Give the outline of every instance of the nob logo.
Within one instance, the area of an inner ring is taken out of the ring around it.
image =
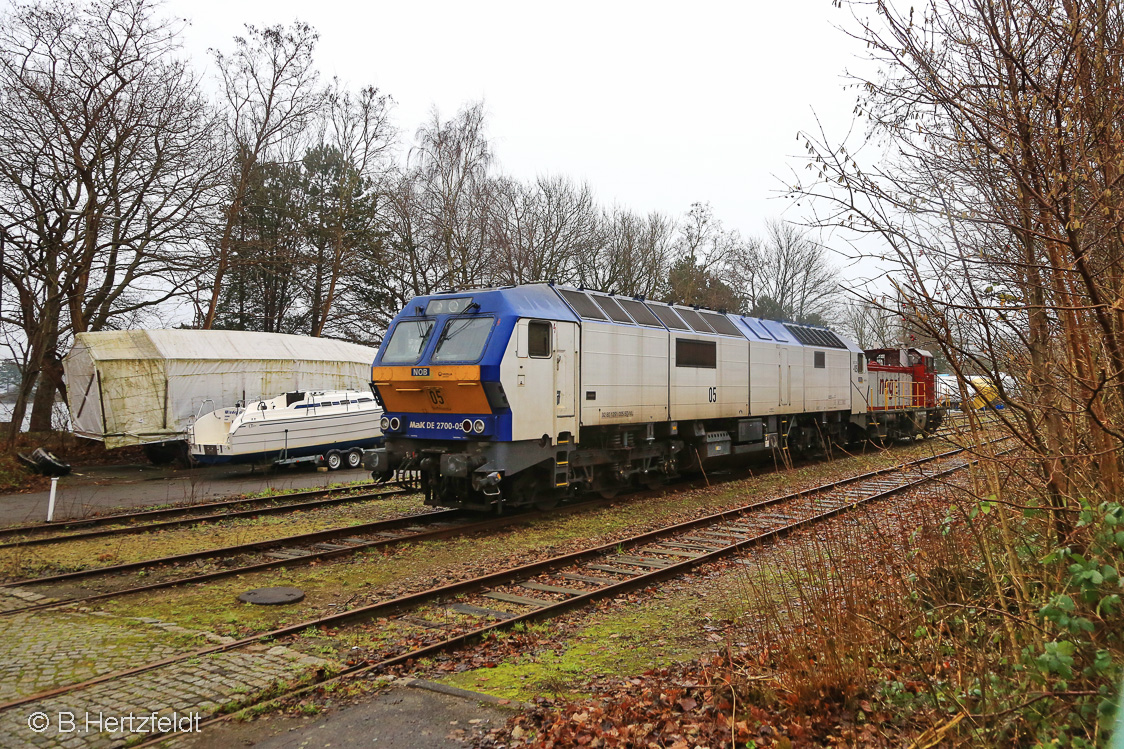
[[[411,376],[418,377],[426,377],[430,375],[430,369],[427,367],[414,367],[411,371]]]

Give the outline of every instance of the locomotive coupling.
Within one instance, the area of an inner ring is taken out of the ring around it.
[[[502,479],[501,474],[495,470],[486,474],[473,474],[472,481],[473,488],[489,496],[494,496],[499,494],[499,485]]]
[[[482,456],[463,453],[443,453],[440,458],[440,472],[442,476],[461,478],[467,478],[472,470],[485,463],[487,459]]]

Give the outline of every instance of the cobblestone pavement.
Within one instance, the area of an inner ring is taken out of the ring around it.
[[[155,716],[167,716],[177,723],[179,731],[192,730],[196,716],[203,720],[224,704],[248,698],[265,690],[274,684],[291,680],[304,671],[328,664],[321,659],[304,655],[281,646],[266,649],[263,645],[258,652],[237,651],[211,655],[97,685],[65,695],[18,707],[0,714],[0,747],[14,749],[25,747],[101,748],[123,746],[130,737],[154,732]],[[131,718],[133,731],[126,723]]]
[[[208,642],[132,620],[124,620],[106,615],[71,611],[46,611],[0,617],[0,701],[6,701],[67,684],[78,683],[102,674],[125,669],[204,647]]]
[[[43,603],[55,600],[36,593],[18,588],[4,588],[0,590],[0,611],[9,611],[24,608],[33,604]]]
[[[165,729],[173,718],[179,721],[179,730],[189,727],[195,716],[205,719],[223,704],[245,700],[306,671],[335,664],[282,647],[260,644],[229,652],[200,656],[134,675],[89,686],[74,692],[19,706],[0,713],[0,749],[23,747],[122,747],[129,738]],[[68,684],[79,683],[103,674],[125,670],[230,640],[151,619],[126,619],[102,613],[67,610],[18,614],[0,619],[0,701],[8,701]],[[166,715],[163,727],[156,721]]]

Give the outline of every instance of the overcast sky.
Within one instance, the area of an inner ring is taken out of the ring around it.
[[[408,139],[434,106],[447,118],[466,102],[484,99],[495,153],[503,172],[523,178],[554,172],[589,181],[602,204],[616,203],[642,213],[656,210],[678,217],[696,201],[709,201],[725,224],[748,234],[762,234],[765,218],[796,215],[777,191],[790,166],[801,166],[797,131],[815,128],[815,115],[840,136],[848,127],[856,93],[845,89],[844,71],[855,68],[863,47],[835,27],[849,22],[849,11],[834,8],[830,0],[792,0],[774,3],[682,2],[425,2],[311,3],[306,0],[168,0],[167,11],[190,20],[185,46],[200,67],[214,73],[206,48],[231,49],[231,39],[247,23],[262,25],[304,20],[321,32],[317,61],[324,77],[335,75],[355,87],[372,83],[395,99],[394,122]]]

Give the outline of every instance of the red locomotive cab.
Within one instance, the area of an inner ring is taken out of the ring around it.
[[[868,400],[871,410],[888,410],[906,408],[936,408],[935,370],[933,354],[925,350],[913,348],[905,349],[887,349],[867,349],[868,368],[874,380],[879,385],[879,392],[872,392]]]

